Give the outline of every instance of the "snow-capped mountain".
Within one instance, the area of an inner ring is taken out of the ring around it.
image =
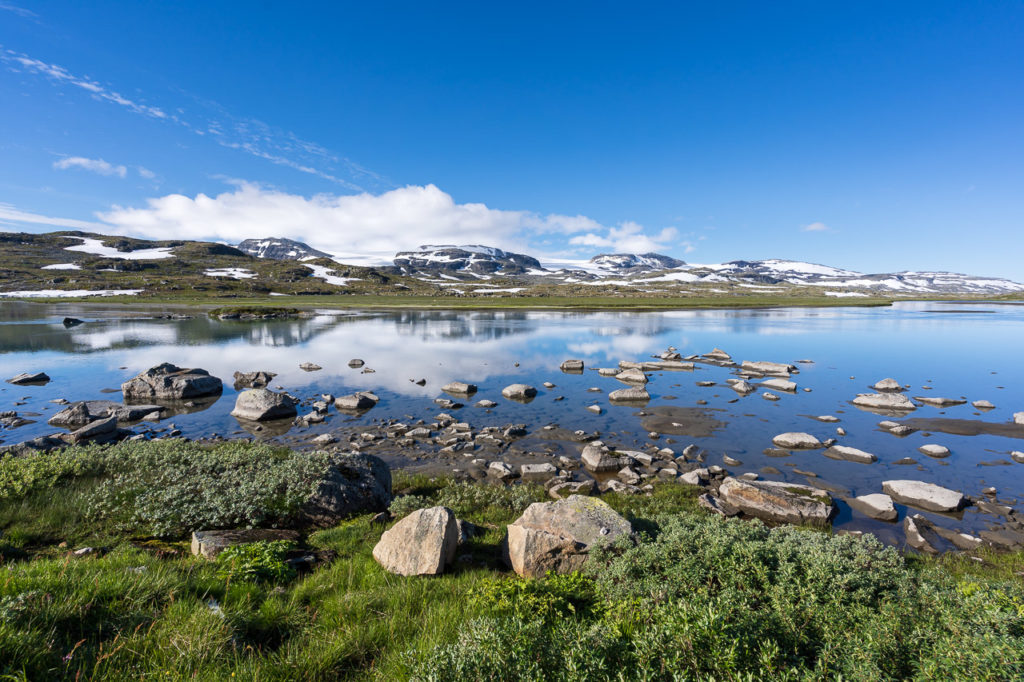
[[[331,258],[330,254],[315,249],[304,243],[285,238],[269,238],[265,239],[246,239],[239,243],[237,248],[246,254],[260,258],[275,260],[301,260],[309,258]]]
[[[474,276],[500,275],[509,276],[546,274],[538,260],[528,255],[509,252],[493,247],[474,245],[422,245],[418,251],[397,252],[393,262],[396,268],[403,274],[433,277],[458,274]]]
[[[619,253],[617,254],[600,254],[590,259],[590,263],[598,268],[619,273],[635,273],[679,268],[686,265],[684,261],[671,257],[655,253],[637,254]]]

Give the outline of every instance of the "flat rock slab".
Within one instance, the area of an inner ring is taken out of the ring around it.
[[[564,573],[578,570],[586,560],[590,549],[599,543],[611,543],[620,537],[632,535],[632,525],[601,499],[578,495],[571,496],[555,502],[533,504],[512,524],[508,526],[507,557],[509,563],[518,575],[526,577],[542,577],[549,571]]]
[[[372,408],[379,402],[379,398],[374,394],[367,392],[359,392],[348,395],[335,398],[335,406],[340,409],[353,410],[364,410]]]
[[[893,480],[883,482],[883,491],[891,497],[895,502],[911,506],[928,511],[941,512],[954,512],[967,505],[968,501],[961,493],[933,484],[911,480]]]
[[[824,455],[833,459],[869,464],[874,462],[878,459],[876,455],[852,447],[840,445],[833,445],[824,452]]]
[[[191,551],[193,555],[200,556],[209,559],[213,559],[222,551],[228,547],[262,541],[298,541],[299,533],[293,530],[271,529],[239,529],[237,530],[219,530],[197,531],[193,532],[191,542]]]
[[[742,369],[762,374],[777,375],[783,375],[787,376],[798,368],[791,364],[763,361],[743,361],[741,365]]]
[[[644,404],[650,400],[650,396],[646,389],[637,387],[632,387],[612,391],[608,396],[611,403],[623,403]]]
[[[373,550],[373,558],[388,572],[404,576],[421,575],[440,575],[454,560],[460,534],[455,514],[448,508],[440,506],[414,511],[385,532]]]
[[[446,393],[458,396],[466,396],[471,395],[477,392],[478,388],[476,385],[464,382],[454,381],[443,386],[441,390]]]
[[[770,388],[781,391],[791,392],[795,392],[797,388],[797,384],[795,382],[778,378],[773,378],[760,382],[761,387]]]
[[[560,371],[568,373],[581,373],[584,368],[584,364],[582,360],[576,359],[570,359],[562,362],[560,366]]]
[[[645,373],[638,369],[627,369],[625,370],[619,371],[613,376],[618,380],[624,383],[643,385],[649,382]]]
[[[852,402],[855,406],[867,409],[871,411],[879,411],[885,414],[893,413],[897,414],[915,410],[917,406],[907,397],[899,393],[866,393],[857,395]]]
[[[802,432],[787,432],[775,436],[772,440],[775,445],[781,448],[790,449],[814,449],[823,447],[823,443],[817,438],[810,434]]]
[[[964,399],[955,399],[940,397],[914,396],[914,400],[936,407],[947,407],[965,404],[967,401]]]
[[[610,452],[607,448],[602,445],[592,443],[583,448],[581,455],[581,461],[585,469],[591,472],[598,473],[604,472],[617,471],[622,465],[622,461],[620,457]]]
[[[835,504],[828,492],[811,486],[782,482],[760,481],[750,481],[727,477],[719,487],[719,495],[723,501],[751,516],[775,523],[787,523],[799,525],[827,526],[836,510]]]
[[[863,513],[871,518],[886,521],[896,521],[898,514],[894,506],[892,498],[888,495],[879,493],[855,497],[847,501],[851,507]]]
[[[715,418],[714,411],[704,408],[695,408],[661,405],[650,408],[645,408],[646,414],[642,419],[641,423],[644,430],[669,435],[679,435],[697,438],[712,436],[716,430],[724,429],[726,424]]]

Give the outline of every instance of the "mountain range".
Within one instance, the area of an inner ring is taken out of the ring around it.
[[[926,296],[961,296],[984,297],[1024,293],[1024,285],[1007,279],[944,272],[904,271],[888,273],[863,273],[835,267],[786,259],[738,260],[713,264],[695,264],[658,253],[603,253],[584,261],[552,261],[484,245],[425,245],[416,250],[397,252],[391,262],[373,267],[347,265],[303,242],[282,238],[247,239],[236,245],[182,240],[153,241],[92,233],[67,231],[44,234],[0,232],[0,296],[13,297],[112,294],[150,296],[192,292],[215,297],[238,296],[350,294],[450,296],[665,297],[722,296],[882,298],[910,298]]]

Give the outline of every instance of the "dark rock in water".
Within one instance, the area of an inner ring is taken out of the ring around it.
[[[441,390],[452,395],[463,396],[471,395],[477,392],[478,388],[476,385],[458,381],[454,381],[443,386]]]
[[[252,529],[195,531],[192,535],[191,544],[192,555],[201,556],[208,559],[213,559],[221,552],[231,546],[246,544],[261,541],[298,541],[299,533],[293,530],[252,528]]]
[[[147,370],[126,382],[121,387],[125,400],[144,399],[182,400],[186,399],[220,394],[224,390],[220,378],[211,376],[205,369],[184,369],[169,363],[163,363]]]
[[[63,320],[63,325],[67,328],[75,327],[84,323],[84,321],[76,318],[70,317],[65,317]]]
[[[243,388],[265,388],[277,374],[272,372],[264,371],[242,372],[236,371],[233,376],[234,380],[234,387],[237,391]]]
[[[372,455],[336,453],[332,458],[328,471],[316,490],[298,513],[299,520],[321,527],[333,525],[352,514],[371,512],[375,513],[385,511],[392,501],[390,469],[384,461]]]
[[[107,417],[107,418],[95,421],[71,433],[71,440],[76,443],[88,440],[99,441],[101,442],[113,439],[118,431],[116,417]]]
[[[7,455],[18,456],[23,456],[43,452],[47,452],[54,449],[65,447],[68,445],[68,441],[55,435],[49,435],[45,436],[41,436],[31,440],[6,446],[0,446],[0,458]]]
[[[289,418],[297,415],[296,402],[286,394],[274,392],[264,388],[247,389],[238,395],[235,407],[230,414],[236,418],[254,421],[262,421]]]
[[[7,380],[8,383],[15,385],[40,385],[48,383],[51,380],[49,376],[43,372],[38,372],[34,373],[21,373]]]
[[[299,366],[303,371],[310,372],[318,371],[322,369],[322,367],[314,363],[308,362],[302,362]]]
[[[99,419],[103,419],[112,416],[116,417],[118,422],[125,423],[135,422],[154,417],[154,413],[158,417],[165,408],[158,405],[124,405],[111,401],[97,400],[75,402],[52,416],[48,421],[50,425],[66,428],[77,429]]]

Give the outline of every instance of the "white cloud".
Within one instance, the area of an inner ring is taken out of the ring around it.
[[[9,204],[0,203],[0,222],[11,223],[46,225],[50,226],[90,230],[101,230],[107,227],[98,223],[71,219],[52,217],[19,210]]]
[[[828,231],[831,229],[825,224],[821,222],[814,222],[807,225],[802,228],[802,231],[809,232],[819,232]]]
[[[34,19],[38,17],[36,13],[8,2],[0,0],[0,10],[8,11],[27,19]]]
[[[607,249],[617,252],[626,253],[642,253],[683,246],[688,254],[694,249],[690,242],[674,243],[678,236],[678,230],[673,227],[666,227],[656,234],[652,235],[646,233],[640,224],[630,221],[626,221],[615,227],[608,228],[604,235],[593,232],[571,238],[568,242],[573,245]]]
[[[151,180],[155,178],[156,174],[152,171],[139,165],[136,169],[140,177]]]
[[[117,176],[121,178],[125,178],[127,174],[127,168],[123,165],[114,165],[102,159],[91,159],[83,157],[66,157],[54,163],[53,168],[61,170],[65,170],[73,168],[78,168],[102,175],[109,176]]]
[[[192,198],[178,193],[148,200],[144,208],[116,207],[98,216],[116,233],[161,239],[170,234],[183,239],[221,240],[234,243],[246,238],[286,237],[302,241],[342,258],[351,254],[371,255],[382,261],[390,261],[396,251],[412,249],[424,244],[458,244],[481,243],[521,252],[531,252],[529,238],[542,234],[568,235],[591,229],[586,235],[573,238],[572,243],[587,246],[613,245],[616,249],[645,251],[663,247],[676,236],[675,228],[668,228],[655,235],[647,235],[636,222],[610,229],[585,216],[540,215],[535,212],[493,209],[481,203],[456,203],[452,197],[434,185],[405,187],[378,194],[337,195],[321,194],[307,198],[239,181],[234,189],[212,197],[202,193]]]

